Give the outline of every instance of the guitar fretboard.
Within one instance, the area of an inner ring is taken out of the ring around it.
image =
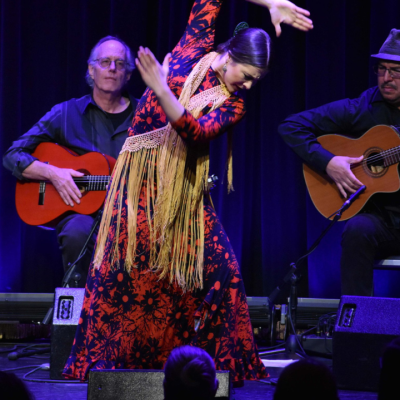
[[[368,157],[367,159],[362,161],[361,164],[365,162],[367,166],[374,165],[380,165],[384,167],[388,167],[395,164],[400,162],[400,145],[380,152]],[[355,163],[350,166],[353,169],[359,167],[361,163]]]
[[[381,160],[382,158],[384,162],[384,166],[387,167],[396,163],[400,162],[400,145],[396,147],[392,148],[382,152],[380,154]]]
[[[78,185],[76,186],[82,187],[87,191],[101,191],[106,190],[106,186],[109,184],[110,180],[110,176],[106,176],[86,175],[87,176],[78,177],[74,178],[74,182]]]

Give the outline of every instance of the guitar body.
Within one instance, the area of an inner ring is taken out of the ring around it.
[[[42,182],[45,186],[45,191],[41,201],[39,193],[41,183],[38,181],[17,181],[16,190],[16,206],[18,214],[23,221],[30,225],[41,225],[49,227],[55,227],[60,220],[69,214],[74,213],[89,215],[94,213],[102,207],[106,194],[106,190],[86,191],[82,191],[82,196],[80,205],[76,204],[72,207],[66,205],[54,187],[50,182]],[[100,153],[93,152],[80,156],[68,149],[53,143],[41,143],[32,154],[41,161],[62,168],[70,168],[82,172],[86,175],[110,176],[116,160]]]
[[[400,139],[398,133],[391,127],[384,125],[378,125],[367,131],[363,136],[358,139],[352,139],[338,135],[328,135],[318,138],[318,142],[326,149],[332,153],[339,156],[358,157],[364,154],[364,158],[361,163],[352,167],[352,171],[357,178],[367,187],[343,214],[341,220],[349,219],[358,213],[373,194],[378,193],[385,193],[396,192],[400,187],[400,181],[397,167],[399,162],[398,149],[394,149],[400,146]],[[316,208],[323,216],[327,218],[342,206],[345,200],[340,193],[335,183],[331,180],[327,174],[321,174],[304,163],[303,170],[306,183],[311,198]],[[380,172],[372,172],[370,165],[373,158],[380,154],[388,154],[382,152],[393,149],[393,155],[389,157],[391,165],[382,167]]]

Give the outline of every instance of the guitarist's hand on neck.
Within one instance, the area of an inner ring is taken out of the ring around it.
[[[24,178],[35,180],[47,180],[51,182],[60,195],[65,204],[73,207],[75,203],[80,204],[80,199],[82,195],[75,183],[72,177],[80,177],[84,175],[83,173],[70,169],[59,168],[39,161],[35,161],[25,169],[22,174]]]
[[[363,156],[356,158],[347,157],[341,156],[336,156],[331,159],[326,168],[326,171],[329,176],[336,184],[340,192],[345,199],[348,193],[353,193],[363,185],[363,183],[359,181],[351,171],[351,165],[362,161]]]

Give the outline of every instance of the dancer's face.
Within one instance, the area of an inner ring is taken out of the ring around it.
[[[240,90],[248,90],[252,88],[265,74],[265,72],[258,68],[248,64],[244,64],[235,62],[232,58],[227,55],[226,67],[226,71],[223,73],[222,78],[224,82],[228,89],[231,93]]]

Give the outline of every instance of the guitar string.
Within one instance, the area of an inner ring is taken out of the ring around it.
[[[399,148],[397,147],[395,148],[389,149],[381,152],[367,159],[367,163],[373,162],[381,158],[390,157],[394,155],[399,155]]]
[[[367,166],[378,160],[383,159],[381,158],[386,158],[394,156],[397,156],[399,159],[391,164],[392,165],[400,161],[400,146],[398,146],[387,150],[385,150],[379,153],[374,156],[368,158],[366,162]],[[352,164],[353,166],[354,164],[356,169],[359,165],[359,163]],[[397,131],[397,134],[399,134],[398,130],[396,126],[392,127]],[[381,155],[384,154],[383,156]]]
[[[395,156],[393,157],[399,156],[399,146],[394,148],[393,148],[383,151],[375,156],[371,157],[371,159],[374,159],[375,157],[379,158],[386,157],[384,158],[391,157]],[[399,160],[395,162],[399,162],[400,160]]]
[[[101,182],[106,182],[110,180],[110,177],[108,176],[86,176],[82,177],[78,177],[74,178],[74,181],[83,182],[92,182],[96,181]]]
[[[391,165],[396,164],[394,163],[400,162],[400,158],[399,147],[394,148],[382,151],[382,152],[374,156],[370,157],[365,161],[364,160],[360,163],[357,163],[350,165],[355,167],[352,168],[356,168],[361,165],[364,164],[370,165],[377,161],[379,161],[387,159],[392,157],[396,157],[399,159],[395,161],[391,160],[392,161]]]
[[[104,190],[106,189],[106,185],[109,184],[110,180],[111,177],[106,175],[84,175],[86,176],[78,177],[74,178],[74,181],[79,184],[82,184],[87,185],[87,188],[92,191],[100,190]]]

